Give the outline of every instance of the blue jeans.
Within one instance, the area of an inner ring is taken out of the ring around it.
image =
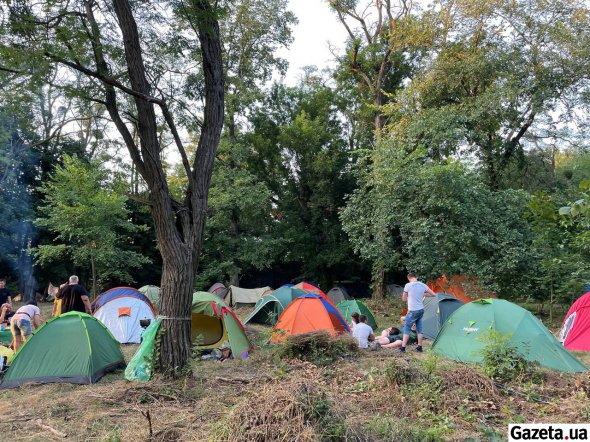
[[[23,339],[25,339],[32,334],[31,322],[27,319],[15,319],[13,318],[11,322],[11,331],[14,337],[20,336]]]
[[[409,335],[413,325],[416,324],[416,332],[421,335],[422,331],[422,320],[424,313],[424,309],[414,311],[408,311],[406,316],[404,328],[402,333]]]

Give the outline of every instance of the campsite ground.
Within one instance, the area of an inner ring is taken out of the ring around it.
[[[124,380],[122,371],[105,376],[98,384],[83,386],[64,384],[35,385],[0,393],[0,432],[3,440],[62,440],[65,434],[69,440],[93,441],[144,440],[158,441],[237,440],[291,440],[426,441],[449,440],[492,441],[505,440],[508,422],[587,422],[590,418],[590,379],[588,374],[573,376],[538,370],[533,374],[498,387],[476,367],[466,366],[436,357],[430,353],[401,355],[392,351],[356,352],[347,357],[326,364],[326,351],[309,354],[311,361],[281,358],[276,349],[265,344],[270,334],[268,327],[252,326],[247,330],[258,347],[249,359],[224,363],[194,361],[192,377],[176,382],[157,380],[144,384],[133,384]],[[397,323],[401,305],[395,303],[379,304],[370,303],[382,328]],[[134,353],[136,346],[123,346],[123,352],[128,360]],[[549,325],[554,331],[564,315],[561,311]],[[586,364],[590,364],[590,354],[577,354]],[[236,312],[243,318],[248,310]]]

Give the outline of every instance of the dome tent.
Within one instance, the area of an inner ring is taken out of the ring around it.
[[[359,300],[347,300],[340,302],[337,306],[338,309],[349,323],[351,322],[351,315],[354,311],[360,314],[366,315],[368,319],[368,323],[375,331],[377,328],[377,324],[375,318],[373,314],[366,304]]]
[[[581,351],[590,351],[590,291],[575,301],[570,308],[565,317],[564,322],[560,331],[560,335],[559,339],[568,350]]]
[[[89,384],[97,382],[103,375],[125,365],[124,358],[118,343],[103,324],[91,316],[81,312],[68,312],[47,321],[20,347],[0,384],[0,388],[12,388],[31,382]]]
[[[460,300],[451,295],[445,294],[437,294],[436,297],[426,297],[424,300],[424,305],[423,328],[424,337],[434,340],[442,327],[452,314],[456,310],[465,304]]]
[[[283,286],[260,299],[250,314],[244,319],[244,324],[251,323],[269,324],[274,325],[277,321],[280,315],[291,302],[301,296],[306,294],[306,292],[302,290],[287,286]]]
[[[207,291],[210,293],[216,294],[218,296],[222,299],[224,299],[229,289],[225,287],[225,286],[222,282],[217,282],[212,285]]]
[[[193,296],[191,322],[191,338],[195,343],[199,349],[206,349],[219,348],[227,340],[235,358],[246,356],[253,347],[247,337],[243,325],[234,313],[218,296],[208,292],[195,292]],[[195,342],[197,340],[201,342]]]
[[[334,335],[350,331],[347,323],[342,315],[338,310],[329,300],[318,294],[309,293],[299,297],[295,300],[284,310],[274,328],[273,327],[271,342],[276,343],[282,342],[287,336],[307,333],[319,330],[325,330]]]
[[[224,297],[225,303],[233,307],[235,306],[247,304],[255,304],[265,295],[271,292],[272,290],[269,286],[266,287],[250,289],[241,288],[236,286],[231,285],[228,290]]]
[[[155,320],[156,314],[154,307],[148,298],[137,290],[129,287],[116,287],[105,292],[95,299],[92,305],[93,316],[104,324],[120,343],[139,343],[141,339],[141,335],[143,330],[140,324],[140,320],[144,319]]]
[[[515,347],[520,355],[526,360],[536,362],[545,367],[566,372],[583,372],[588,369],[564,348],[538,319],[528,311],[517,305],[501,299],[482,299],[467,303],[455,311],[442,328],[432,346],[432,351],[443,356],[462,362],[481,363],[483,359],[482,350],[486,344],[485,339],[485,332],[496,331],[504,335],[509,335],[509,343]]]
[[[343,287],[337,286],[331,289],[327,294],[328,297],[336,304],[338,304],[343,301],[354,299],[349,295],[348,291]]]
[[[157,307],[159,303],[159,299],[161,290],[158,286],[152,285],[147,285],[138,289],[138,291],[145,295],[150,301],[154,307]]]

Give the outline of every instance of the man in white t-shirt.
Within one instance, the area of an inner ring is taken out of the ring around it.
[[[423,296],[435,296],[435,293],[425,284],[419,281],[416,274],[410,272],[407,277],[409,282],[405,285],[402,298],[405,302],[407,299],[408,309],[405,321],[403,332],[402,346],[400,348],[400,352],[405,352],[409,337],[410,331],[415,323],[416,329],[418,344],[416,350],[418,352],[422,352],[422,341],[423,337],[422,328],[422,318],[424,314]]]
[[[367,324],[368,319],[366,315],[359,315],[359,323],[354,326],[352,333],[357,340],[360,348],[367,349],[369,341],[374,341],[373,329]]]

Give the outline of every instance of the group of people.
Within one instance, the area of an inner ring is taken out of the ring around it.
[[[430,297],[435,296],[435,293],[425,284],[419,281],[417,275],[410,272],[407,276],[409,282],[405,285],[402,297],[403,301],[407,303],[407,315],[400,318],[401,328],[393,326],[382,331],[381,335],[375,336],[372,329],[367,323],[368,319],[366,315],[359,314],[355,312],[351,315],[352,322],[350,325],[353,335],[357,340],[360,348],[368,348],[371,344],[377,347],[389,349],[398,349],[402,352],[405,352],[408,345],[417,344],[415,349],[418,353],[423,351],[422,343],[423,339],[422,324],[422,320],[424,313],[424,307],[423,300],[425,296]]]
[[[15,311],[13,309],[10,293],[6,287],[6,281],[0,278],[0,325],[9,327],[12,335],[12,340],[10,347],[16,352],[20,347],[30,336],[35,328],[39,328],[44,321],[41,315],[41,312],[35,300],[29,302]],[[84,287],[79,284],[79,278],[73,274],[69,279],[67,283],[61,285],[59,290],[55,297],[52,316],[56,316],[71,311],[76,311],[91,314],[91,306],[88,293]]]

